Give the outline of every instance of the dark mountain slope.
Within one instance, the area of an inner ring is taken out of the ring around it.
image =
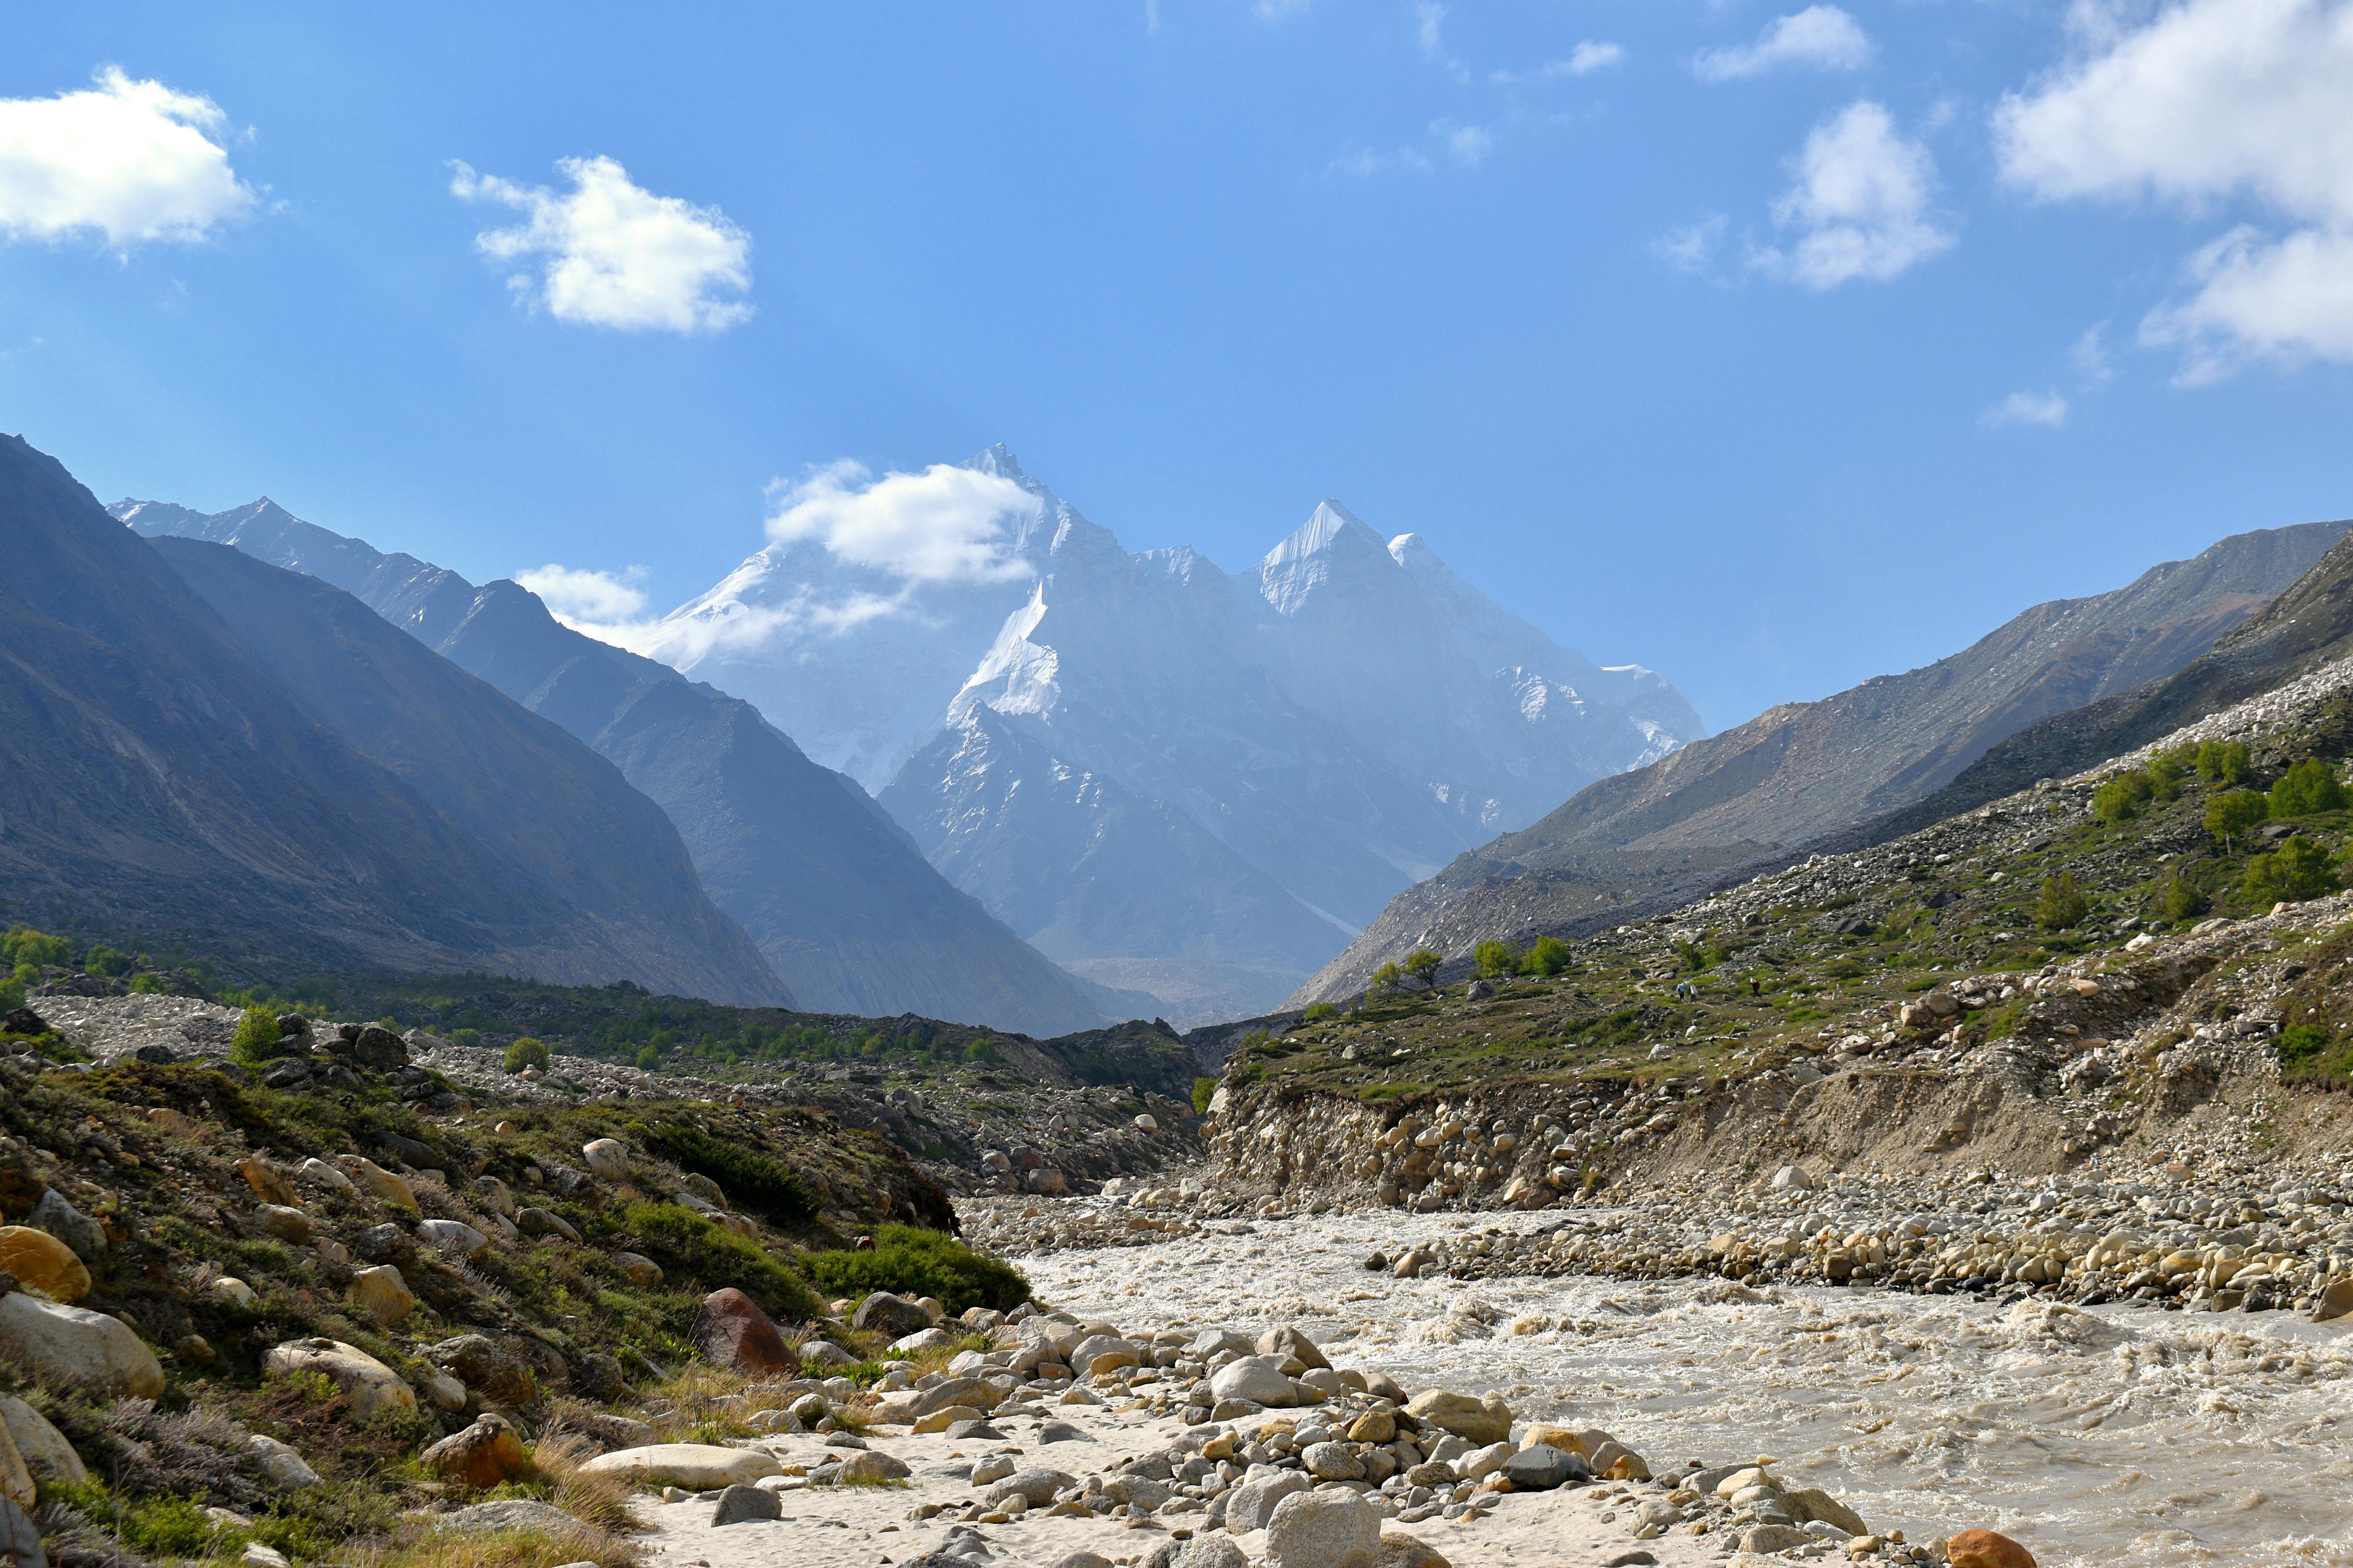
[[[1599,781],[1525,831],[1502,837],[1399,896],[1359,941],[1294,996],[1293,1002],[1356,991],[1376,967],[1425,942],[1434,946],[1535,929],[1570,931],[1605,922],[1619,907],[1694,885],[1735,865],[1900,810],[1942,789],[1990,748],[2039,722],[2181,669],[2287,587],[2347,535],[2341,521],[2234,534],[2189,560],[2162,563],[2114,593],[2035,605],[1961,652],[1914,671],[1875,679],[1817,702],[1786,705],[1633,772]]]
[[[815,763],[745,702],[558,624],[533,595],[504,580],[479,588],[452,573],[405,555],[389,555],[295,518],[268,500],[211,516],[157,502],[119,502],[112,511],[143,533],[184,535],[231,545],[264,562],[313,574],[350,593],[427,647],[597,751],[671,818],[713,903],[740,923],[803,1008],[873,1016],[913,1013],[1047,1036],[1098,1026],[1126,998],[1065,973],[941,878],[897,826],[852,782]]]
[[[11,751],[0,775],[0,892],[12,917],[132,934],[158,947],[177,940],[246,964],[294,968],[369,964],[413,969],[485,968],[593,984],[621,977],[552,887],[523,875],[321,723],[151,547],[120,528],[58,462],[13,437],[0,443],[0,726]]]
[[[588,917],[617,973],[659,992],[746,1005],[782,1004],[790,998],[745,934],[707,899],[672,823],[600,755],[385,622],[356,599],[316,578],[272,567],[227,546],[162,537],[151,545],[293,690],[313,715],[522,874],[547,885],[565,906]]]

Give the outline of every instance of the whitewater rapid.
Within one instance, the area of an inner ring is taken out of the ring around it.
[[[1599,1425],[1659,1463],[1773,1456],[1786,1470],[1845,1500],[1875,1529],[1901,1528],[1915,1542],[1983,1524],[2025,1541],[2044,1565],[2353,1563],[2353,1329],[2274,1314],[2185,1313],[1827,1289],[1747,1289],[1715,1279],[1638,1283],[1588,1279],[1401,1279],[1361,1267],[1366,1254],[1466,1236],[1462,1219],[1386,1212],[1268,1221],[1137,1247],[1015,1258],[1047,1302],[1126,1326],[1297,1323],[1340,1363],[1383,1369],[1408,1385],[1504,1392],[1521,1419]],[[1480,1215],[1470,1228],[1544,1228],[1543,1216]]]

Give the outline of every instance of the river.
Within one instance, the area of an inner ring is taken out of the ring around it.
[[[2196,1314],[1824,1289],[1748,1289],[1708,1279],[1651,1284],[1586,1279],[1401,1279],[1360,1267],[1366,1253],[1464,1236],[1461,1218],[1387,1212],[1270,1221],[1139,1247],[1014,1258],[1051,1304],[1128,1326],[1296,1323],[1342,1364],[1385,1370],[1406,1384],[1503,1391],[1521,1418],[1602,1426],[1658,1462],[1773,1456],[1791,1476],[1830,1489],[1878,1529],[1901,1528],[1915,1541],[1980,1524],[2019,1537],[2045,1565],[2353,1563],[2353,1330],[2271,1314]],[[1542,1216],[1480,1215],[1474,1227],[1544,1228]]]

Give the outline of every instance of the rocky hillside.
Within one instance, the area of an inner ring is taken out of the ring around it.
[[[266,499],[227,512],[206,515],[164,502],[121,501],[111,511],[142,535],[208,541],[340,587],[444,658],[591,747],[670,817],[712,901],[741,925],[800,1005],[884,1016],[911,1012],[1050,1036],[1151,1008],[1061,972],[944,882],[857,784],[813,762],[747,703],[558,624],[537,598],[509,581],[478,587],[454,574],[404,554],[388,554],[293,517]]]
[[[0,610],[12,630],[0,653],[0,722],[15,759],[0,773],[0,912],[45,926],[132,936],[159,952],[179,942],[226,960],[295,973],[325,968],[494,969],[603,983],[638,968],[711,981],[737,995],[774,994],[774,983],[724,921],[708,907],[656,940],[619,917],[616,903],[645,899],[658,909],[696,914],[701,897],[679,864],[665,887],[653,845],[598,908],[571,902],[557,858],[491,843],[318,718],[290,681],[143,542],[121,528],[53,460],[12,437],[0,439]]]
[[[488,1561],[540,1568],[568,1560],[632,1561],[622,1488],[635,1460],[596,1458],[673,1437],[709,1442],[754,1433],[750,1405],[718,1397],[763,1373],[789,1405],[848,1367],[871,1382],[886,1369],[865,1359],[897,1335],[829,1316],[828,1296],[884,1282],[969,1305],[1012,1307],[1026,1294],[1018,1276],[951,1241],[945,1196],[886,1141],[812,1109],[668,1098],[554,1104],[480,1093],[413,1062],[389,1030],[286,1016],[246,1058],[58,1065],[74,1049],[41,1026],[38,999],[0,1024],[0,1514],[16,1541],[38,1529],[50,1561],[76,1568],[195,1557],[446,1563],[480,1531]]]
[[[2353,825],[2340,775],[2353,743],[2353,661],[2340,661],[2093,772],[2003,798],[1913,835],[1847,856],[1826,857],[1543,955],[1484,954],[1493,977],[1435,988],[1402,984],[1351,1010],[1255,1040],[1228,1061],[1212,1109],[1215,1187],[1292,1205],[1315,1201],[1438,1207],[1541,1206],[1628,1180],[1678,1175],[1740,1186],[1787,1163],[1926,1175],[1987,1168],[2092,1177],[2109,1166],[2137,1172],[2189,1154],[2236,1179],[2286,1153],[2316,1153],[2345,1142],[2340,1090],[2353,1083],[2353,974],[2340,960],[2353,931],[2339,861]]]
[[[1977,790],[1971,805],[2111,754],[2084,744],[2057,768],[2030,739],[2041,721],[2082,709],[2104,733],[2138,728],[2110,751],[2137,743],[2292,675],[2263,626],[2298,621],[2349,525],[2326,521],[2232,535],[2190,560],[2161,563],[2118,591],[2032,606],[1960,653],[1905,674],[1880,677],[1818,702],[1787,705],[1637,769],[1592,784],[1528,828],[1496,839],[1397,898],[1363,936],[1293,999],[1293,1005],[1354,994],[1377,967],[1425,944],[1452,955],[1485,937],[1548,929],[1564,934],[1606,923],[1611,907],[1702,891],[1721,870],[1922,803],[1904,815],[1905,831],[1953,814],[1962,800],[1938,793],[1987,753],[2034,750],[2042,773],[2000,767],[2001,787]],[[2131,691],[2182,672],[2166,703],[2137,708]]]

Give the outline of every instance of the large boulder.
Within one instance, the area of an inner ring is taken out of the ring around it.
[[[642,1254],[623,1250],[613,1253],[612,1261],[632,1283],[641,1288],[651,1288],[659,1284],[664,1277],[664,1271],[655,1260]]]
[[[0,1269],[15,1277],[19,1284],[69,1305],[77,1302],[89,1293],[93,1282],[86,1266],[71,1247],[50,1233],[26,1226],[0,1226]]]
[[[1590,1472],[1581,1458],[1562,1448],[1538,1443],[1510,1455],[1500,1466],[1500,1473],[1511,1481],[1515,1491],[1553,1489],[1570,1482],[1590,1479]]]
[[[361,1027],[349,1045],[350,1054],[358,1066],[375,1072],[389,1072],[408,1065],[408,1047],[399,1035],[379,1025],[368,1025]]]
[[[649,1487],[675,1486],[689,1490],[712,1490],[736,1484],[751,1484],[765,1477],[781,1474],[781,1464],[771,1455],[762,1451],[690,1443],[670,1443],[625,1449],[591,1458],[580,1467],[583,1473],[618,1476]]]
[[[260,1434],[249,1434],[247,1440],[248,1451],[267,1479],[282,1491],[296,1491],[322,1485],[322,1479],[296,1448],[280,1440]]]
[[[542,1206],[531,1206],[521,1209],[515,1217],[515,1226],[524,1235],[538,1237],[555,1236],[575,1245],[582,1243],[582,1235],[571,1222],[553,1211]]]
[[[776,1521],[782,1517],[782,1502],[776,1493],[740,1483],[727,1486],[720,1495],[711,1522],[714,1528],[745,1522]]]
[[[993,1506],[1018,1495],[1022,1497],[1030,1508],[1041,1508],[1053,1502],[1057,1493],[1076,1484],[1074,1478],[1064,1472],[1044,1468],[1034,1468],[1020,1470],[995,1483],[987,1494],[987,1500]]]
[[[358,1348],[324,1337],[284,1342],[265,1353],[264,1371],[281,1373],[313,1373],[326,1376],[351,1400],[354,1415],[363,1422],[387,1409],[412,1413],[417,1407],[416,1393],[390,1368]]]
[[[1313,1483],[1300,1471],[1282,1470],[1240,1482],[1227,1494],[1229,1500],[1226,1512],[1227,1529],[1235,1533],[1244,1533],[1265,1528],[1278,1506],[1292,1496],[1309,1490]]]
[[[487,1489],[522,1474],[529,1463],[521,1438],[512,1425],[495,1414],[485,1414],[471,1426],[425,1448],[421,1457],[425,1466],[445,1479],[475,1489]]]
[[[797,1374],[801,1358],[786,1346],[776,1326],[760,1308],[741,1290],[730,1286],[712,1292],[704,1299],[701,1310],[701,1342],[712,1362],[755,1375]]]
[[[0,1355],[33,1375],[81,1384],[110,1394],[154,1399],[163,1393],[166,1381],[155,1355],[131,1329],[117,1319],[73,1306],[46,1300],[23,1290],[0,1297]]]
[[[95,1260],[105,1253],[109,1244],[102,1226],[76,1208],[53,1188],[44,1192],[26,1217],[26,1224],[61,1240],[87,1263]]]
[[[78,1484],[88,1479],[87,1468],[69,1440],[47,1418],[22,1399],[0,1394],[0,1421],[20,1455],[35,1470],[49,1477]]]
[[[1282,1370],[1282,1358],[1267,1355],[1250,1355],[1239,1358],[1215,1372],[1209,1382],[1214,1398],[1247,1401],[1267,1407],[1288,1407],[1297,1404],[1297,1388]]]
[[[417,1299],[397,1267],[387,1264],[356,1270],[349,1292],[353,1301],[380,1322],[389,1327],[401,1321],[417,1306]]]
[[[1433,1388],[1416,1395],[1407,1405],[1408,1412],[1426,1425],[1434,1426],[1477,1446],[1507,1440],[1514,1416],[1509,1405],[1493,1392],[1479,1398]]]
[[[951,1407],[966,1406],[985,1412],[994,1409],[1000,1400],[1000,1393],[995,1385],[978,1378],[953,1377],[923,1392],[912,1408],[911,1416],[917,1419]]]
[[[921,1332],[932,1326],[931,1316],[914,1302],[890,1292],[877,1291],[867,1296],[853,1314],[852,1324],[859,1330],[879,1333],[893,1340]]]
[[[432,1345],[427,1353],[431,1363],[480,1395],[485,1403],[513,1408],[532,1404],[539,1397],[536,1378],[531,1364],[505,1351],[484,1334],[458,1335]]]
[[[583,1158],[590,1172],[597,1177],[609,1182],[619,1182],[628,1175],[628,1147],[617,1139],[600,1138],[584,1144],[582,1150]]]
[[[1971,1529],[1951,1537],[1946,1543],[1946,1557],[1950,1568],[2036,1568],[2035,1559],[2022,1544],[2000,1533],[1981,1529]]]
[[[1362,1557],[1370,1557],[1380,1550],[1379,1515],[1356,1494],[1335,1489],[1297,1493],[1278,1503],[1266,1527],[1267,1561],[1271,1568],[1356,1568]],[[1352,1554],[1362,1554],[1353,1563]]]
[[[1311,1370],[1329,1367],[1329,1363],[1318,1347],[1295,1327],[1283,1326],[1264,1331],[1257,1339],[1255,1349],[1258,1353],[1281,1359],[1286,1357],[1296,1358],[1304,1369]]]

